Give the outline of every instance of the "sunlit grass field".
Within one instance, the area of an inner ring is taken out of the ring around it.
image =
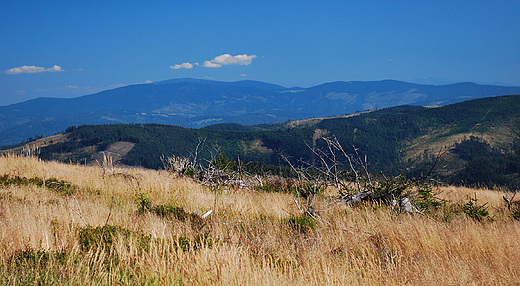
[[[338,191],[330,188],[309,202],[286,193],[266,193],[244,188],[207,188],[188,178],[178,177],[169,172],[131,168],[116,168],[112,166],[83,166],[41,161],[34,157],[7,155],[0,157],[0,262],[0,284],[5,285],[257,285],[518,285],[520,281],[520,222],[512,217],[501,196],[508,195],[499,191],[453,187],[434,188],[437,197],[449,201],[445,206],[424,215],[404,213],[385,205],[370,204],[348,207],[332,198]],[[468,196],[478,199],[475,203],[489,210],[489,217],[478,221],[460,210],[461,204],[469,202]],[[310,204],[315,208],[315,218],[306,217],[299,208]]]

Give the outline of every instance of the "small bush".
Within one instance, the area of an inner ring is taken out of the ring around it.
[[[283,188],[281,186],[269,184],[267,184],[260,186],[261,185],[254,186],[254,189],[261,192],[271,193],[275,193],[282,192],[283,190]]]
[[[174,218],[182,221],[189,220],[191,223],[193,230],[200,230],[204,227],[205,223],[202,218],[198,215],[187,212],[181,207],[175,207],[168,205],[158,205],[153,207],[151,211],[160,217],[167,218]]]
[[[53,178],[48,179],[44,181],[40,178],[36,177],[32,178],[28,178],[15,176],[11,177],[12,176],[6,174],[0,177],[0,186],[12,186],[10,185],[21,186],[34,185],[40,187],[44,186],[48,189],[59,193],[65,195],[70,195],[74,193],[76,189],[74,185],[71,183]]]
[[[387,178],[383,180],[378,180],[372,184],[368,184],[364,183],[369,190],[372,191],[374,196],[382,196],[389,195],[395,199],[399,198],[406,195],[405,192],[411,187],[411,183],[406,178],[404,175],[401,174],[397,176],[392,176]]]
[[[137,193],[136,196],[135,202],[136,202],[138,206],[138,211],[137,209],[138,214],[143,214],[151,210],[151,204],[150,200],[145,193]]]
[[[493,219],[490,215],[488,210],[486,206],[488,204],[486,203],[484,204],[479,206],[477,203],[478,199],[477,200],[476,195],[475,193],[475,198],[472,198],[468,196],[468,202],[462,204],[462,208],[463,212],[471,218],[476,220],[480,222],[485,221],[483,220],[493,221]]]
[[[71,195],[76,191],[75,186],[71,183],[53,178],[45,180],[45,185],[48,189],[59,193],[65,195]]]
[[[11,258],[11,263],[14,263],[18,267],[26,267],[35,268],[46,265],[49,259],[49,254],[44,250],[36,250],[29,248],[16,252]]]
[[[189,213],[186,212],[183,208],[179,207],[175,207],[168,205],[158,205],[153,207],[151,211],[157,215],[157,216],[165,218],[175,218],[180,220],[184,220],[189,217]]]
[[[424,185],[418,187],[417,192],[418,192],[414,199],[417,206],[421,211],[425,211],[430,212],[446,205],[446,201],[441,199],[436,198],[434,194],[431,186]]]
[[[510,214],[512,218],[516,220],[520,220],[520,205],[517,206],[511,209]]]
[[[141,249],[147,249],[151,240],[150,236],[145,235],[122,228],[118,226],[105,225],[105,226],[92,227],[88,226],[89,227],[80,228],[78,232],[78,241],[83,251],[87,251],[91,249],[101,247],[108,251],[117,237],[119,236],[127,240],[132,237],[137,242],[137,246]]]
[[[87,251],[101,247],[107,252],[110,252],[111,247],[118,236],[126,241],[132,240],[137,248],[144,251],[149,251],[152,240],[151,236],[142,234],[138,232],[128,230],[118,226],[105,225],[107,226],[89,227],[80,228],[78,232],[78,240],[82,251]],[[174,237],[178,246],[184,251],[195,250],[199,249],[204,246],[207,247],[211,247],[213,243],[212,239],[210,239],[208,233],[206,233],[197,235],[193,240],[186,237]],[[157,244],[163,240],[157,240]]]
[[[223,172],[228,173],[232,172],[236,168],[235,163],[227,158],[221,153],[220,152],[219,156],[210,162],[210,166],[215,168]]]
[[[298,232],[303,233],[307,233],[312,230],[316,230],[315,229],[316,224],[314,219],[308,216],[293,216],[288,219],[287,219],[286,223],[289,227]]]
[[[62,265],[65,265],[67,260],[69,257],[69,252],[65,250],[60,251],[48,252],[42,249],[37,250],[30,248],[26,248],[28,249],[18,251],[13,254],[8,260],[9,262],[14,264],[17,268],[21,268],[25,267],[34,269],[35,268],[45,267],[50,260],[56,261]]]
[[[197,231],[201,230],[205,225],[204,221],[198,214],[194,214],[187,212],[181,207],[175,207],[168,205],[159,205],[153,206],[149,198],[144,193],[136,194],[136,202],[138,205],[138,214],[142,214],[150,212],[160,217],[168,219],[175,219],[183,221],[189,220],[193,229]]]
[[[20,186],[31,185],[35,185],[40,187],[44,185],[44,183],[42,179],[36,177],[27,179],[29,178],[15,176],[11,176],[7,174],[2,175],[4,176],[0,176],[0,186],[9,186],[13,185]]]
[[[298,195],[306,199],[313,195],[320,194],[321,194],[325,191],[325,187],[318,185],[320,184],[309,182],[304,182],[298,186],[297,191],[295,195]]]
[[[191,178],[196,178],[198,173],[198,171],[193,167],[189,167],[183,172],[183,176],[184,175]]]

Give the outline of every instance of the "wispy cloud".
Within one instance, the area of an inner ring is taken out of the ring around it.
[[[232,56],[229,54],[224,54],[214,58],[214,59],[209,61],[205,61],[203,66],[206,67],[214,67],[212,68],[220,67],[224,65],[247,65],[251,64],[252,60],[258,56],[254,55],[247,55],[247,54]]]
[[[14,91],[13,92],[13,93],[22,95],[26,94],[26,91],[22,90],[16,90]]]
[[[67,86],[63,86],[45,89],[39,88],[32,91],[41,94],[52,94],[52,96],[61,96],[65,95],[70,96],[81,95],[89,93],[95,91],[88,87],[82,87],[75,85],[65,85]]]
[[[30,66],[25,66],[12,68],[5,71],[5,73],[10,74],[32,73],[51,72],[60,72],[64,71],[60,66],[56,65],[53,66],[53,67],[45,69],[44,67]]]
[[[172,69],[176,69],[174,70],[181,69],[189,69],[193,68],[194,64],[196,66],[198,66],[198,63],[196,63],[192,64],[187,62],[185,63],[179,64],[172,66],[169,67]]]

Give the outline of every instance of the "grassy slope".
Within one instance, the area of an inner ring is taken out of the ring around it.
[[[475,136],[483,139],[493,147],[509,151],[510,145],[513,141],[519,137],[520,131],[520,117],[518,113],[518,109],[520,101],[520,96],[509,96],[499,98],[483,99],[457,104],[441,108],[438,110],[429,110],[428,113],[432,113],[432,119],[442,119],[442,111],[452,114],[445,117],[446,124],[441,128],[437,128],[420,137],[415,138],[405,145],[403,159],[407,159],[416,157],[426,149],[434,151],[450,146],[472,136]]]
[[[164,171],[72,165],[41,161],[32,157],[0,156],[0,174],[23,177],[55,178],[73,183],[77,189],[76,197],[85,221],[95,227],[108,223],[153,237],[147,251],[140,248],[136,241],[114,240],[109,251],[81,250],[77,237],[77,230],[84,225],[79,216],[63,204],[78,210],[75,199],[35,186],[0,186],[0,284],[9,285],[33,283],[52,284],[76,284],[216,285],[455,285],[469,284],[490,285],[511,285],[520,281],[520,239],[520,223],[504,215],[500,192],[449,187],[438,189],[439,196],[456,201],[476,193],[480,203],[487,202],[496,208],[489,208],[496,221],[479,223],[460,215],[451,218],[449,223],[438,223],[418,215],[399,214],[381,206],[349,208],[331,201],[332,189],[313,203],[321,217],[312,231],[298,232],[284,223],[293,215],[298,216],[299,212],[291,195],[235,189],[215,192],[186,179],[175,177]],[[206,218],[202,232],[207,232],[214,242],[213,247],[184,252],[176,249],[178,235],[192,238],[201,233],[186,222],[161,218],[151,214],[137,215],[136,193],[146,193],[153,203],[181,206],[187,211],[201,215],[212,208],[213,214]],[[23,255],[39,249],[51,253],[62,251],[68,255],[59,259],[52,256],[47,260],[20,259]]]

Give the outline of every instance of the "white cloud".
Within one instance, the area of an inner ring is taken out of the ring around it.
[[[221,67],[224,65],[250,65],[253,59],[257,57],[256,55],[248,55],[246,54],[233,56],[229,54],[223,54],[203,63],[203,66],[206,67],[216,68]],[[193,63],[185,62],[185,63],[173,65],[168,67],[175,70],[180,69],[191,69],[195,66],[200,65],[197,63]]]
[[[203,66],[206,67],[210,67],[214,68],[216,67],[220,67],[223,65],[219,64],[213,63],[209,61],[205,61]]]
[[[223,65],[247,65],[251,64],[252,60],[258,56],[254,55],[247,55],[247,54],[232,56],[229,54],[224,54],[214,58],[213,60],[204,62],[204,67],[220,67]]]
[[[192,64],[187,62],[185,63],[179,64],[172,66],[169,67],[172,69],[189,69],[193,68],[194,65],[198,66],[198,63],[196,63]]]
[[[45,69],[44,67],[30,66],[25,66],[12,68],[5,71],[5,73],[10,74],[32,73],[51,72],[60,72],[65,71],[60,67],[61,66],[55,65],[51,68]]]
[[[44,72],[45,70],[46,69],[42,67],[30,66],[21,66],[23,67],[18,67],[9,69],[5,71],[5,73],[10,74],[31,73],[35,73]]]
[[[47,71],[52,72],[59,72],[63,71],[61,67],[57,65],[55,65],[51,68],[45,70]]]

